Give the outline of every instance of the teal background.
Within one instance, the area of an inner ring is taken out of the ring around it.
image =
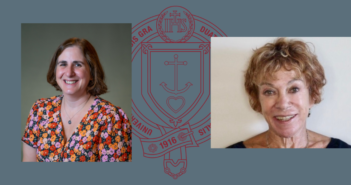
[[[188,149],[188,164],[187,173],[175,180],[164,173],[162,164],[163,158],[151,159],[142,156],[139,138],[133,137],[133,163],[106,164],[100,163],[56,164],[24,163],[20,162],[21,154],[19,146],[22,135],[20,110],[21,102],[21,23],[130,23],[134,26],[145,19],[158,14],[168,6],[177,5],[183,6],[193,14],[204,18],[213,23],[230,36],[351,36],[350,12],[351,2],[338,0],[333,1],[321,0],[302,1],[262,0],[235,1],[209,0],[197,1],[181,0],[172,2],[164,1],[120,1],[102,0],[98,2],[90,0],[62,1],[27,1],[23,0],[13,1],[5,0],[0,2],[0,54],[1,64],[0,71],[1,89],[0,94],[1,100],[0,112],[1,120],[0,139],[1,143],[0,162],[0,184],[121,184],[220,184],[319,184],[349,184],[351,150],[232,150],[210,149],[210,141],[203,143],[200,147]],[[29,108],[25,108],[25,114],[28,114]],[[344,79],[346,83],[351,79]],[[56,43],[57,47],[62,41]]]
[[[21,27],[21,132],[24,133],[27,118],[32,105],[37,100],[41,98],[48,98],[57,95],[61,95],[62,91],[57,91],[52,85],[48,83],[46,77],[52,57],[59,45],[69,38],[75,37],[87,39],[93,45],[96,50],[105,73],[105,82],[108,88],[108,93],[99,96],[104,99],[121,108],[126,112],[128,117],[131,117],[131,34],[131,23],[127,24],[22,24]]]

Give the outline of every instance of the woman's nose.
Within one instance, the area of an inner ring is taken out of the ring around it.
[[[68,65],[66,69],[66,76],[70,77],[75,75],[74,69],[74,65]]]
[[[277,97],[276,104],[276,108],[283,110],[285,110],[289,108],[290,106],[290,100],[288,95],[284,93],[282,93]]]

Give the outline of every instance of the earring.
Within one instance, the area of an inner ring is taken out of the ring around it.
[[[309,110],[308,117],[310,117],[311,111],[310,113],[310,108]]]

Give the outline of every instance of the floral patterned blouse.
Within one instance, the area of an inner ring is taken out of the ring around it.
[[[132,142],[131,125],[126,115],[122,109],[101,98],[96,96],[93,103],[88,112],[83,118],[79,125],[75,130],[71,137],[65,143],[64,136],[63,126],[60,112],[63,95],[51,97],[47,99],[41,98],[33,105],[27,120],[27,123],[22,141],[36,149],[37,162],[100,162],[111,162],[132,161]]]

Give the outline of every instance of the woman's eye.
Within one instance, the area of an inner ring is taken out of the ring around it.
[[[274,91],[270,90],[266,90],[265,92],[264,90],[264,95],[265,95],[269,96],[274,94]]]
[[[76,67],[82,67],[82,64],[76,63],[78,64],[75,64]]]
[[[66,64],[64,63],[60,63],[59,66],[66,66]]]
[[[292,88],[291,88],[290,92],[295,93],[299,91],[299,88],[295,87],[294,87]]]

